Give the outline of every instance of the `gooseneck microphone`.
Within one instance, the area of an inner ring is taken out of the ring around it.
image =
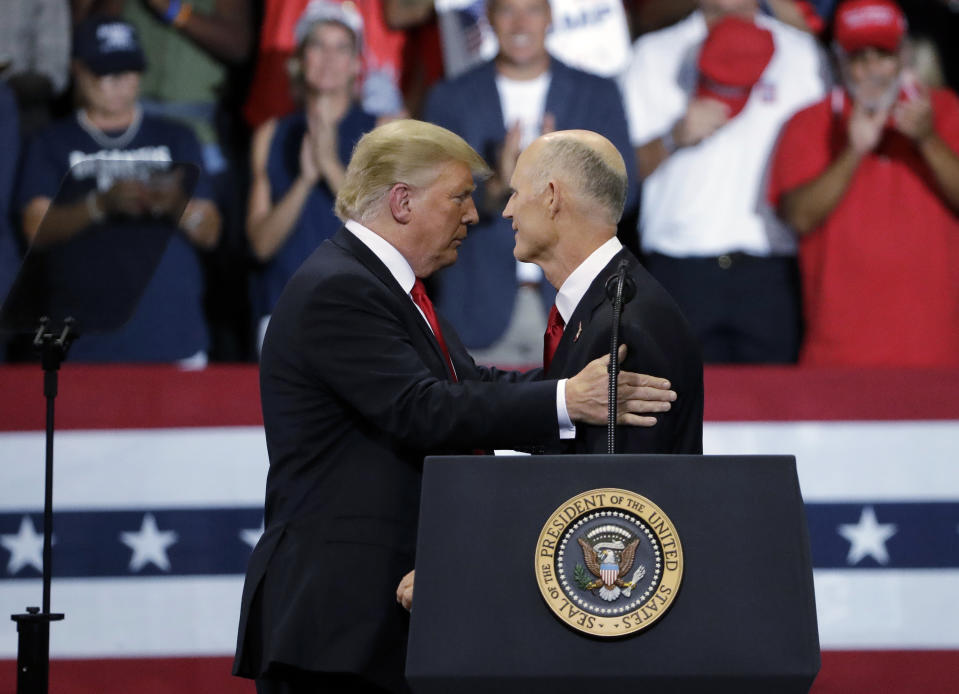
[[[612,301],[616,301],[617,297],[621,297],[621,305],[625,305],[635,297],[636,287],[634,280],[628,276],[628,261],[624,259],[619,262],[616,274],[611,275],[607,280],[605,286],[607,297]]]
[[[627,275],[628,261],[623,258],[619,263],[616,273],[607,279],[605,286],[607,297],[612,301],[612,322],[610,352],[610,358],[608,366],[609,383],[608,388],[608,405],[607,452],[615,455],[615,429],[617,418],[617,406],[619,363],[618,356],[619,329],[622,307],[634,297],[636,292],[635,282]]]

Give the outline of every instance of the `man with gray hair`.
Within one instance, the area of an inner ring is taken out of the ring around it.
[[[502,216],[512,221],[515,238],[514,256],[519,261],[537,263],[550,283],[558,290],[544,338],[543,378],[562,378],[609,351],[612,330],[611,307],[606,292],[606,280],[616,274],[620,262],[627,262],[627,275],[636,287],[635,297],[623,308],[620,343],[629,346],[623,368],[641,368],[664,376],[680,395],[652,428],[618,427],[616,453],[656,453],[701,454],[704,398],[702,358],[698,344],[676,303],[617,239],[616,232],[627,195],[627,171],[622,157],[610,141],[592,131],[570,130],[552,132],[533,141],[519,157],[510,181],[510,196]],[[606,423],[577,425],[575,437],[554,441],[545,448],[551,453],[585,454],[607,452]],[[415,574],[408,574],[397,589],[397,600],[409,609],[413,604]]]
[[[681,396],[652,428],[619,427],[617,453],[702,453],[703,367],[699,345],[676,303],[615,236],[626,198],[627,176],[623,159],[611,142],[593,131],[559,131],[539,137],[520,156],[509,184],[513,190],[503,213],[515,229],[515,259],[538,264],[558,294],[548,322],[544,353],[545,378],[559,378],[575,373],[593,359],[609,351],[613,316],[606,292],[606,283],[624,260],[637,294],[623,309],[621,340],[629,349],[623,368],[662,375]],[[606,427],[578,426],[576,437],[557,442],[560,453],[601,453],[606,451]]]
[[[487,165],[460,137],[438,126],[407,120],[389,123],[366,134],[356,146],[337,197],[336,210],[346,226],[317,249],[291,279],[277,303],[265,337],[260,368],[261,399],[270,465],[266,485],[265,530],[251,557],[244,587],[234,674],[256,678],[258,692],[407,692],[403,676],[409,615],[394,599],[399,580],[413,568],[422,463],[426,455],[538,444],[557,445],[581,426],[606,422],[606,360],[596,359],[572,379],[542,379],[539,370],[525,375],[476,366],[449,325],[434,312],[421,280],[456,260],[459,247],[478,215],[471,196],[475,179],[489,174]],[[663,379],[625,373],[620,380],[621,423],[648,426],[656,421],[645,414],[666,412],[675,396]]]

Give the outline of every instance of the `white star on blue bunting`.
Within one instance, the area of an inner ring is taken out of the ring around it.
[[[167,548],[177,542],[178,536],[175,531],[159,531],[155,518],[152,514],[148,513],[144,516],[139,532],[122,532],[120,536],[122,542],[133,550],[129,568],[132,572],[138,572],[150,562],[163,571],[170,571],[170,563],[167,553]]]
[[[862,509],[859,521],[855,524],[841,524],[838,530],[839,534],[851,543],[846,562],[850,565],[856,565],[867,556],[871,556],[879,563],[884,565],[889,562],[889,555],[886,546],[886,541],[897,533],[897,528],[895,524],[879,524],[873,506],[867,506]]]
[[[30,517],[23,516],[18,533],[0,536],[0,543],[11,553],[7,567],[8,574],[16,575],[23,567],[30,565],[42,572],[42,559],[43,535],[37,532]]]

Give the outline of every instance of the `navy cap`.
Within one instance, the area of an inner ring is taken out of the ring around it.
[[[131,71],[142,72],[147,64],[135,28],[127,22],[115,18],[99,16],[92,16],[80,23],[75,30],[73,48],[73,56],[84,64],[97,75],[103,75]]]

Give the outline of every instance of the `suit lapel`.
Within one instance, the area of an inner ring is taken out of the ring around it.
[[[433,358],[430,368],[439,377],[449,378],[446,362],[435,336],[408,294],[403,290],[385,264],[361,241],[349,230],[342,227],[331,240],[353,256],[395,296],[401,312],[397,317],[402,320],[411,332],[420,335],[430,347]],[[444,323],[443,330],[447,327]]]
[[[496,140],[499,144],[505,136],[506,130],[499,92],[496,86],[496,70],[493,61],[488,61],[479,68],[481,72],[477,77],[471,108],[476,111],[472,118],[478,123],[490,123],[496,131]]]
[[[566,105],[576,98],[569,77],[569,73],[565,65],[553,58],[550,65],[550,82],[545,103],[545,111],[551,113],[556,119],[556,129],[562,129],[567,113]]]

